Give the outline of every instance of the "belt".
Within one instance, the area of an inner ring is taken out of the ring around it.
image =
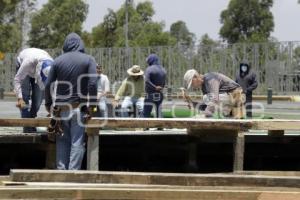
[[[73,103],[71,103],[63,105],[58,105],[57,107],[62,111],[67,111],[78,108],[80,104],[81,103],[75,102]]]

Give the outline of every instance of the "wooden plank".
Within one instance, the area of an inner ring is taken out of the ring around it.
[[[256,130],[300,130],[300,120],[278,120],[267,119],[263,120],[251,120],[252,125],[251,129]]]
[[[0,176],[0,185],[3,185],[3,182],[11,180],[10,179],[10,177],[8,176]]]
[[[300,176],[300,171],[237,171],[234,173],[245,175],[255,175],[272,176]]]
[[[268,130],[268,136],[275,137],[280,137],[284,136],[284,130]]]
[[[183,118],[170,119],[166,118],[109,118],[105,119],[101,118],[94,118],[88,121],[88,125],[92,127],[98,126],[102,126],[112,128],[117,128],[121,127],[126,128],[189,128],[210,129],[221,130],[242,130],[250,128],[251,124],[250,121],[222,119],[223,120],[207,119]],[[37,126],[44,127],[48,126],[49,120],[48,118],[24,119],[16,119],[2,118],[0,121],[0,126]]]
[[[233,148],[234,152],[233,167],[233,171],[241,171],[243,170],[244,162],[244,157],[245,139],[245,133],[243,132],[238,132],[236,135],[233,145],[235,146]]]
[[[98,171],[99,169],[99,135],[94,135],[96,136],[88,136],[87,153],[87,169],[89,170],[93,170]]]
[[[300,191],[261,191],[257,190],[252,191],[246,190],[218,190],[214,189],[208,190],[179,189],[178,190],[170,189],[156,189],[124,188],[68,188],[62,187],[50,188],[28,187],[6,187],[4,188],[0,188],[0,199],[103,199],[107,200],[111,199],[118,200],[130,199],[134,200],[147,199],[159,200],[172,199],[212,200],[212,199],[229,200],[296,200],[300,198]]]
[[[88,125],[93,127],[97,126],[101,126],[111,128],[175,128],[205,129],[208,130],[246,130],[250,129],[257,130],[300,130],[300,120],[283,120],[265,119],[259,120],[255,119],[249,120],[219,119],[208,119],[186,118],[131,118],[109,118],[105,119],[101,118],[94,118],[88,121]],[[35,126],[46,127],[49,122],[49,118],[24,119],[26,118],[20,119],[2,118],[0,121],[0,126],[9,126],[13,127],[24,126]]]
[[[137,184],[160,185],[196,186],[240,186],[247,187],[245,186],[254,187],[289,187],[300,188],[300,176],[272,176],[232,174],[192,174],[170,173],[150,173],[128,172],[101,172],[79,171],[35,170],[11,170],[10,175],[11,181],[22,182],[68,182],[91,183],[123,184]]]
[[[20,143],[24,144],[29,143],[29,144],[34,143],[32,144],[41,143],[46,143],[47,141],[43,139],[43,134],[36,134],[38,133],[30,134],[25,134],[21,133],[23,134],[15,134],[11,135],[5,134],[0,134],[0,144],[6,143],[4,144],[11,143]]]
[[[54,143],[48,143],[47,146],[46,154],[46,158],[45,167],[48,169],[56,169],[56,144]]]

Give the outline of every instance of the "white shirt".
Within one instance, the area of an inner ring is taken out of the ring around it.
[[[107,76],[103,74],[100,74],[99,77],[100,77],[100,81],[98,83],[98,97],[100,97],[105,93],[109,92],[110,90],[110,84]]]
[[[20,63],[20,67],[14,79],[14,91],[16,94],[18,98],[22,98],[21,82],[28,76],[35,78],[37,83],[41,89],[44,89],[43,83],[41,81],[40,74],[38,69],[37,71],[37,67],[41,67],[38,64],[44,60],[53,60],[49,54],[45,51],[41,49],[35,48],[28,48],[23,50],[19,53],[19,54],[17,58]]]

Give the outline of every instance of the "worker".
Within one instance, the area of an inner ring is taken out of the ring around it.
[[[144,73],[140,66],[139,65],[135,65],[130,68],[127,71],[128,76],[122,83],[116,94],[113,102],[113,106],[116,108],[122,98],[123,100],[121,104],[121,117],[129,117],[129,112],[133,112],[136,113],[136,117],[141,117],[142,115],[144,104]],[[128,108],[132,108],[135,107],[136,111],[132,109],[131,110]]]
[[[92,56],[85,54],[83,41],[81,40],[80,36],[75,33],[70,33],[65,39],[63,47],[63,54],[55,59],[49,75],[45,91],[45,105],[47,111],[54,110],[56,114],[60,117],[60,121],[62,132],[59,128],[56,137],[56,165],[58,170],[80,170],[85,150],[85,128],[82,121],[87,114],[91,116],[97,102],[97,83],[96,62]],[[53,84],[57,81],[56,95],[52,97],[53,91]],[[88,109],[86,105],[90,105]],[[55,126],[53,129],[56,130]]]
[[[17,57],[17,72],[14,78],[14,91],[17,97],[17,101],[16,106],[20,109],[22,118],[35,118],[38,112],[44,96],[44,90],[48,75],[52,65],[53,61],[52,57],[45,51],[41,49],[35,48],[26,48],[19,53]],[[23,132],[26,133],[36,132],[36,127],[23,127]]]
[[[159,61],[159,57],[155,54],[150,54],[146,59],[148,66],[146,69],[145,74],[145,89],[146,93],[144,105],[144,110],[143,115],[145,118],[149,118],[151,114],[153,106],[154,106],[156,113],[155,117],[159,118],[162,117],[162,111],[161,107],[163,100],[164,96],[163,95],[163,90],[165,86],[166,80],[166,70],[160,65]]]
[[[245,101],[246,109],[246,115],[248,118],[252,118],[252,96],[253,90],[255,90],[257,88],[258,84],[255,72],[251,69],[251,65],[250,64],[247,60],[243,60],[239,65],[239,69],[236,75],[236,81],[242,88],[246,96],[246,103]]]
[[[218,117],[231,117],[239,119],[244,117],[244,97],[241,86],[231,79],[221,73],[211,72],[203,75],[198,73],[195,69],[191,69],[186,72],[184,76],[184,80],[186,89],[201,89],[203,93],[203,101],[207,106],[204,111],[204,117],[213,117],[216,113]],[[187,93],[184,93],[184,98],[187,99],[188,95]]]
[[[106,99],[107,94],[110,90],[110,84],[107,75],[103,74],[103,68],[101,65],[97,64],[97,71],[98,75],[97,86],[97,97],[99,112],[99,117],[103,117],[107,118],[108,116],[107,101],[107,97]]]

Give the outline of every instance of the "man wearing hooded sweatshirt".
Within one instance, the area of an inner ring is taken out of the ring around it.
[[[257,88],[257,84],[258,86],[256,75],[251,68],[251,66],[247,60],[245,60],[241,62],[239,66],[239,70],[237,73],[236,78],[236,82],[242,87],[243,91],[246,95],[246,113],[247,117],[252,118],[252,91]]]
[[[85,128],[79,123],[83,118],[84,114],[80,108],[82,105],[86,105],[88,103],[96,103],[97,99],[97,84],[96,63],[93,57],[84,53],[84,45],[80,37],[75,33],[70,33],[65,40],[63,48],[64,53],[55,59],[49,75],[45,91],[45,105],[48,112],[53,105],[52,98],[53,91],[51,86],[56,80],[57,82],[55,105],[60,111],[61,123],[63,132],[64,133],[56,136],[56,159],[57,169],[64,170],[77,170],[81,169],[82,160],[84,155],[84,134]]]
[[[159,63],[159,59],[157,55],[155,54],[150,54],[146,60],[148,64],[148,66],[145,72],[145,90],[146,94],[144,102],[144,106],[143,115],[146,118],[150,117],[153,106],[155,106],[156,113],[156,117],[162,117],[161,105],[163,100],[163,89],[165,85],[166,79],[166,71]]]

